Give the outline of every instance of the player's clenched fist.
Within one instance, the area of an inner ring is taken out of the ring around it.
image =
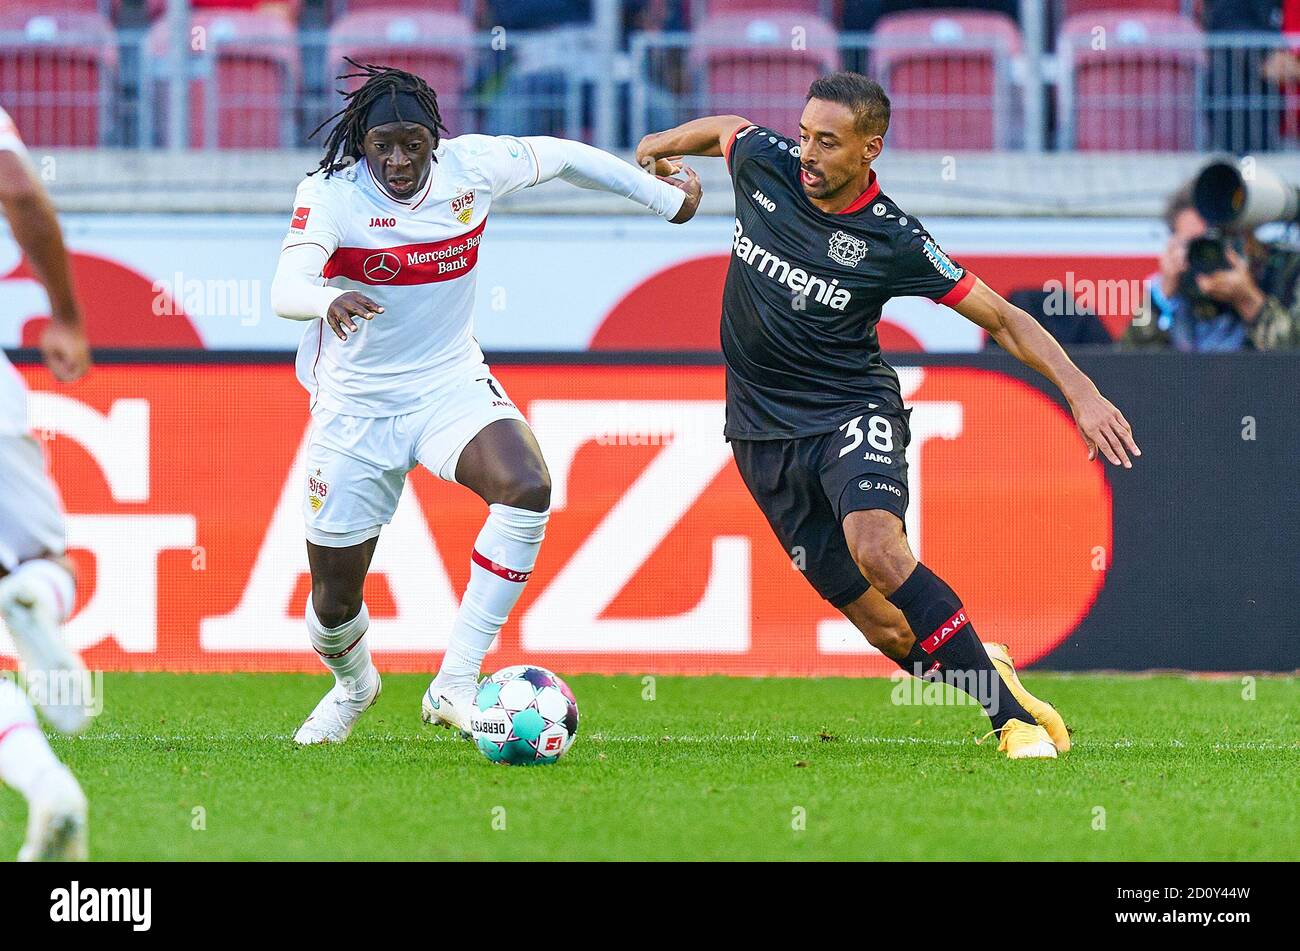
[[[358,328],[353,318],[372,319],[383,311],[383,307],[373,300],[358,292],[349,291],[340,295],[330,304],[326,316],[327,323],[339,339],[346,340],[348,331],[356,332]]]
[[[685,193],[685,199],[681,207],[675,216],[669,219],[670,223],[678,224],[690,221],[698,209],[702,196],[702,185],[696,172],[689,166],[681,165],[679,170],[687,175],[684,180],[662,175],[655,175],[662,181],[679,189]]]
[[[643,170],[660,180],[686,193],[686,199],[676,215],[669,219],[670,223],[678,224],[690,221],[698,208],[702,195],[702,185],[696,172],[682,162],[683,156],[656,157],[647,144],[651,137],[647,136],[642,142],[637,151],[637,161]],[[685,179],[678,179],[672,176],[685,172]]]

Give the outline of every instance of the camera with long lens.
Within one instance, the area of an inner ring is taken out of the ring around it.
[[[1179,279],[1177,294],[1188,302],[1192,315],[1199,320],[1211,320],[1222,311],[1222,303],[1202,293],[1196,281],[1197,276],[1211,273],[1232,267],[1227,254],[1230,246],[1237,254],[1244,254],[1244,245],[1240,240],[1225,234],[1220,228],[1208,228],[1204,234],[1190,241],[1187,247],[1187,267]]]
[[[1221,311],[1221,304],[1202,294],[1196,284],[1196,276],[1229,268],[1228,248],[1242,255],[1245,248],[1239,236],[1262,224],[1277,221],[1295,221],[1300,219],[1300,192],[1269,169],[1254,163],[1247,175],[1234,159],[1221,157],[1210,160],[1197,175],[1193,185],[1193,204],[1208,226],[1205,234],[1189,242],[1187,250],[1188,267],[1179,282],[1179,294],[1189,301],[1193,314],[1199,319],[1211,319]]]

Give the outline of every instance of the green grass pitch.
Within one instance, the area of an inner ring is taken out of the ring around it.
[[[571,677],[583,716],[578,740],[563,761],[551,767],[518,768],[490,765],[469,742],[418,722],[424,676],[389,676],[382,699],[342,747],[295,749],[288,738],[329,684],[325,676],[120,674],[105,677],[106,710],[82,738],[52,740],[91,797],[92,857],[117,860],[344,859],[1004,859],[1069,860],[1294,859],[1300,850],[1294,803],[1300,800],[1300,683],[1290,677],[1258,678],[1252,700],[1240,679],[1029,674],[1026,686],[1057,704],[1075,731],[1075,751],[1055,761],[1006,761],[991,744],[973,745],[987,720],[972,706],[895,705],[888,679],[767,680],[659,677],[649,700],[641,677]],[[0,788],[0,858],[15,855],[23,833],[24,805],[13,791]]]

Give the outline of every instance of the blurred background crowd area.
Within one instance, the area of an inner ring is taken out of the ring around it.
[[[1071,346],[1222,351],[1300,349],[1300,247],[1295,224],[1257,235],[1252,227],[1211,227],[1194,206],[1187,185],[1210,152],[1232,152],[1300,182],[1300,0],[347,0],[0,0],[0,101],[28,142],[61,211],[90,215],[70,222],[73,244],[151,279],[204,258],[203,234],[218,242],[223,270],[254,279],[272,262],[276,233],[295,184],[320,158],[315,130],[343,104],[338,91],[357,85],[345,59],[408,68],[432,83],[449,133],[558,134],[627,155],[642,135],[704,114],[735,113],[794,137],[810,81],[844,67],[876,77],[892,99],[893,115],[880,166],[891,195],[913,214],[944,217],[951,250]],[[545,186],[512,196],[502,210],[566,218],[566,242],[587,240],[609,287],[588,293],[585,317],[558,280],[548,312],[562,313],[572,340],[532,339],[530,327],[501,321],[490,346],[585,348],[621,313],[631,289],[719,289],[726,260],[709,238],[671,238],[596,221],[627,213],[626,204],[605,194]],[[894,349],[967,350],[980,347],[914,305],[896,303],[885,323],[907,331],[889,339]],[[536,270],[538,223],[522,222],[499,236],[507,251],[492,287],[528,277],[528,298],[543,301],[549,273]],[[264,328],[240,332],[214,316],[194,332],[209,346],[289,346]],[[706,188],[701,216],[719,221],[732,212],[732,191],[720,161],[697,162]],[[227,215],[212,222],[186,219],[174,239],[149,240],[141,215]],[[1089,306],[1077,288],[1138,287],[1142,290]],[[698,340],[693,330],[671,345],[716,348],[716,334]],[[666,347],[667,331],[623,345]]]
[[[818,74],[841,67],[860,70],[881,81],[894,102],[891,148],[947,151],[1263,151],[1287,149],[1300,137],[1300,0],[754,0],[5,0],[0,11],[0,100],[32,145],[47,147],[290,149],[303,147],[311,130],[336,110],[345,57],[411,68],[435,85],[450,130],[564,135],[613,149],[628,148],[643,133],[703,113],[734,112],[794,135],[807,84]]]

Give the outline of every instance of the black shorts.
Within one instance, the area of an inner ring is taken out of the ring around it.
[[[836,432],[791,439],[769,440],[732,440],[733,453],[742,479],[790,556],[821,596],[838,608],[853,602],[870,588],[849,552],[842,525],[844,517],[852,511],[883,509],[904,519],[908,503],[906,448],[910,441],[909,410],[883,406],[846,420]]]

